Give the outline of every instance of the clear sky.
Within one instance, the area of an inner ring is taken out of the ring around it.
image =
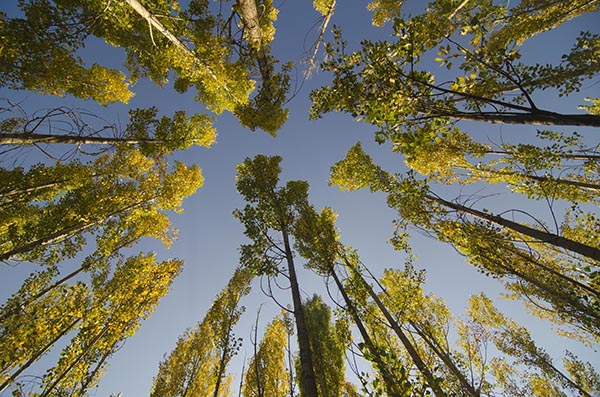
[[[175,257],[185,260],[185,268],[156,312],[110,361],[108,371],[94,395],[103,396],[119,392],[128,397],[147,395],[163,354],[170,352],[183,331],[202,319],[213,298],[224,286],[238,264],[238,247],[246,242],[241,224],[231,216],[232,211],[245,205],[235,189],[235,165],[257,154],[283,156],[281,181],[303,179],[310,183],[310,200],[317,207],[329,206],[339,213],[338,224],[344,243],[357,248],[365,264],[378,275],[387,267],[403,267],[403,256],[386,243],[393,231],[394,212],[386,207],[384,195],[362,191],[347,193],[328,185],[329,167],[344,156],[348,149],[358,141],[362,141],[365,150],[386,169],[400,172],[406,169],[401,155],[391,153],[389,146],[374,143],[372,126],[355,122],[350,115],[329,114],[316,121],[308,121],[309,91],[327,83],[330,76],[318,71],[300,87],[297,96],[289,102],[290,118],[275,139],[261,131],[251,132],[241,127],[234,117],[226,113],[217,118],[218,142],[210,149],[193,149],[175,154],[174,159],[200,164],[205,178],[205,186],[184,203],[185,213],[170,217],[179,231],[179,238],[168,252],[157,242],[145,241],[134,248],[138,250],[156,250],[160,259]],[[445,299],[456,315],[461,315],[469,295],[482,291],[495,298],[503,291],[498,283],[480,275],[449,246],[420,235],[414,230],[414,249],[418,256],[417,267],[427,269],[426,289]],[[201,104],[193,101],[193,95],[179,95],[168,85],[161,89],[141,80],[134,88],[136,95],[128,105],[118,104],[103,108],[70,97],[59,99],[23,92],[0,91],[0,96],[19,101],[30,111],[45,107],[62,106],[76,107],[100,113],[109,121],[125,123],[129,108],[157,106],[161,114],[170,115],[181,108],[190,114],[202,110]],[[282,60],[296,62],[299,80],[306,65],[302,62],[316,35],[317,13],[313,11],[310,0],[276,0],[274,5],[280,9],[273,53]],[[526,47],[525,56],[533,62],[556,61],[580,30],[600,31],[600,19],[597,14],[582,17],[565,25],[560,31],[547,33]],[[330,26],[340,25],[352,49],[364,38],[386,38],[390,28],[372,28],[365,2],[340,2]],[[568,347],[600,368],[599,354],[553,336],[549,325],[525,315],[517,302],[499,304],[531,328],[538,343],[554,355],[560,354]],[[244,355],[250,356],[252,347],[248,339],[258,306],[262,303],[261,323],[266,324],[279,309],[256,287],[243,301],[246,311],[235,334],[246,339],[239,356],[230,364],[229,372],[239,373]],[[535,128],[497,126],[489,124],[469,129],[478,140],[513,141],[531,140],[535,135]],[[526,208],[543,217],[549,216],[543,202],[529,202],[501,187],[495,187],[482,193],[501,192],[499,196],[487,199],[480,205],[492,209]],[[581,95],[559,100],[554,93],[536,98],[543,108],[572,114],[585,96],[598,96],[597,79],[585,83]],[[0,268],[0,298],[4,299],[18,288],[18,282],[36,268],[22,263],[17,268]],[[85,60],[97,59],[121,68],[123,53],[98,42],[91,42],[81,53]],[[324,294],[323,281],[306,270],[300,270],[300,280],[305,299],[315,293]],[[455,187],[436,189],[452,199],[457,193],[468,194],[482,186],[459,190]],[[41,160],[40,153],[32,151],[27,161]],[[11,11],[10,5],[3,1],[0,10]],[[597,141],[598,131],[585,131]],[[288,302],[287,292],[281,292],[281,301]]]

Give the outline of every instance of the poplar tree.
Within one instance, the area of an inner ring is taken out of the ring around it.
[[[28,114],[16,105],[8,103],[5,111],[10,114],[0,124],[0,144],[15,146],[52,145],[63,144],[69,145],[86,154],[99,154],[118,147],[138,148],[145,156],[158,157],[170,154],[177,150],[184,150],[193,146],[210,147],[216,140],[216,131],[212,125],[212,120],[208,115],[196,114],[189,117],[182,111],[176,111],[173,117],[158,117],[158,109],[154,107],[143,109],[134,109],[129,111],[129,121],[121,131],[117,126],[81,110],[60,107]]]
[[[203,182],[200,169],[196,165],[189,167],[177,161],[171,171],[165,160],[151,160],[135,150],[125,150],[102,156],[89,165],[79,165],[90,168],[81,173],[83,179],[76,184],[60,183],[45,191],[46,197],[35,197],[36,191],[29,190],[28,195],[33,195],[30,201],[8,202],[2,209],[2,223],[0,227],[0,261],[15,260],[40,261],[50,265],[73,256],[84,247],[87,233],[97,234],[115,222],[119,222],[121,228],[145,229],[144,234],[168,241],[169,222],[163,211],[168,210],[178,211],[183,199],[194,192]],[[143,224],[152,220],[158,222],[153,225]],[[42,167],[30,172],[43,175],[37,171],[46,167]]]
[[[450,243],[486,274],[507,279],[516,292],[526,300],[531,295],[550,305],[557,313],[556,320],[566,322],[597,337],[598,333],[597,327],[598,315],[597,307],[598,291],[596,282],[597,248],[594,242],[580,239],[580,235],[574,234],[572,240],[569,235],[561,236],[492,214],[488,211],[478,210],[446,200],[431,192],[426,182],[417,180],[410,175],[402,176],[389,174],[374,164],[360,146],[356,145],[348,153],[345,159],[334,166],[331,181],[348,190],[367,187],[374,191],[384,191],[388,193],[388,205],[397,210],[401,218],[398,222],[400,232],[405,225],[414,225],[429,232],[440,240]],[[575,265],[577,263],[590,263],[585,268]]]
[[[128,85],[141,77],[148,78],[160,86],[164,85],[170,72],[175,72],[175,90],[184,92],[193,87],[196,91],[196,99],[217,114],[227,110],[237,115],[242,124],[252,129],[260,128],[274,135],[287,118],[287,110],[283,108],[289,86],[289,65],[283,65],[280,72],[275,72],[276,61],[270,54],[269,43],[274,37],[273,21],[278,13],[270,0],[261,1],[259,5],[262,12],[258,14],[254,2],[236,1],[229,19],[220,14],[212,15],[207,1],[197,0],[187,3],[186,9],[175,3],[155,1],[142,3],[136,0],[108,4],[95,0],[74,3],[62,0],[47,2],[32,0],[19,4],[24,16],[10,18],[3,14],[0,33],[5,40],[5,50],[0,53],[2,84],[13,89],[26,89],[54,95],[70,94],[85,99],[92,99],[103,105],[116,101],[127,102],[133,94]],[[123,72],[95,64],[88,68],[76,53],[92,35],[111,45],[124,49],[127,57],[125,65],[129,74],[127,80]],[[225,33],[237,27],[232,23],[239,12],[246,34],[240,39]],[[256,69],[262,85],[250,103],[250,95],[256,85],[252,78]],[[254,15],[248,11],[250,5],[254,6]]]
[[[307,325],[295,265],[292,241],[294,226],[299,210],[307,206],[308,184],[303,181],[289,181],[284,186],[278,187],[281,157],[276,156],[270,157],[259,155],[252,159],[248,158],[237,166],[237,175],[236,188],[248,203],[243,209],[234,211],[234,215],[244,226],[244,233],[253,243],[241,246],[241,263],[255,271],[257,275],[276,276],[282,275],[289,280],[292,300],[292,311],[295,322],[299,348],[300,364],[300,382],[306,397],[318,397],[318,391]]]
[[[276,317],[265,329],[263,337],[258,346],[257,352],[250,360],[248,364],[248,368],[244,375],[244,383],[242,389],[242,395],[245,397],[265,397],[269,396],[278,397],[285,397],[289,395],[289,371],[286,367],[285,360],[285,349],[287,342],[287,335],[286,326],[282,317]]]
[[[174,349],[159,365],[158,373],[153,381],[151,396],[175,396],[186,397],[199,395],[216,397],[229,395],[229,391],[231,379],[226,372],[227,367],[232,358],[237,354],[241,344],[241,339],[235,337],[234,328],[246,308],[240,305],[240,300],[250,292],[250,284],[253,278],[253,273],[247,268],[237,268],[227,285],[216,297],[203,320],[193,328],[187,330],[179,339]]]
[[[27,385],[26,379],[21,376],[31,365],[47,353],[60,341],[67,341],[69,333],[76,332],[63,349],[55,365],[48,368],[35,395],[44,396],[62,394],[85,395],[88,389],[95,386],[108,360],[118,349],[125,339],[135,334],[142,320],[148,317],[155,309],[160,299],[168,292],[171,282],[181,270],[182,261],[172,260],[157,263],[155,254],[141,254],[115,261],[112,274],[107,270],[96,275],[89,285],[78,282],[69,287],[65,287],[36,301],[4,320],[2,324],[2,373],[0,391],[10,387],[16,391]],[[43,273],[36,279],[23,286],[22,292],[48,280]],[[31,317],[38,315],[39,319]]]
[[[563,56],[559,64],[524,64],[521,60],[520,47],[525,41],[580,15],[598,11],[598,5],[586,0],[565,4],[544,0],[519,2],[515,5],[495,4],[492,0],[474,3],[430,1],[425,11],[413,16],[404,11],[405,3],[373,2],[375,24],[393,21],[393,40],[375,42],[363,40],[361,50],[348,54],[340,33],[336,33],[336,44],[329,46],[329,60],[322,68],[333,73],[332,85],[312,92],[314,118],[328,111],[344,111],[378,127],[377,139],[383,141],[397,134],[427,132],[440,128],[445,129],[460,120],[494,123],[590,126],[600,126],[600,118],[594,114],[563,114],[539,108],[533,98],[534,91],[550,88],[558,89],[560,96],[576,92],[584,81],[598,74],[598,65],[593,61],[600,45],[600,37],[590,32],[581,32],[571,50]],[[420,66],[432,52],[439,55],[434,61],[448,68],[451,78],[437,78],[433,72]]]

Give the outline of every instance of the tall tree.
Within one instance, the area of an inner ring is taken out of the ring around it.
[[[580,369],[587,373],[590,381],[578,382],[583,378],[579,376],[575,379],[555,365],[549,355],[542,349],[537,346],[527,329],[505,316],[495,307],[490,299],[483,294],[471,296],[469,304],[469,314],[472,318],[483,326],[491,330],[491,336],[494,343],[499,350],[515,358],[517,363],[521,363],[538,370],[557,386],[586,397],[591,397],[599,392],[598,387],[599,374],[588,370],[585,365],[571,355],[565,361],[568,368],[573,368],[569,363],[574,363]]]
[[[255,2],[236,2],[235,10],[241,14],[241,20],[251,34],[238,39],[225,33],[232,30],[233,14],[229,19],[211,13],[208,1],[194,0],[184,9],[176,3],[155,1],[142,3],[136,0],[115,4],[94,0],[76,3],[60,0],[50,2],[31,0],[19,5],[24,12],[23,17],[9,18],[4,14],[0,31],[6,42],[6,51],[2,51],[4,84],[16,89],[29,89],[57,95],[71,94],[86,99],[90,98],[104,104],[119,100],[126,102],[132,95],[122,73],[99,65],[87,68],[75,54],[89,36],[96,36],[111,45],[123,48],[127,56],[126,66],[132,82],[141,77],[148,77],[155,83],[162,86],[171,70],[176,74],[175,89],[182,93],[195,86],[198,99],[216,114],[226,110],[236,113],[242,123],[252,129],[261,128],[274,135],[287,118],[287,110],[282,108],[289,88],[288,66],[284,66],[279,74],[274,72],[275,61],[269,53],[268,43],[274,38],[274,28],[272,22],[277,13],[271,1],[260,1],[260,7],[265,12],[253,16],[248,13],[248,5]],[[251,104],[248,97],[255,86],[251,76],[256,67],[260,72],[262,86]]]
[[[250,292],[250,284],[253,278],[253,274],[249,269],[237,268],[227,285],[216,297],[203,320],[192,329],[187,330],[179,339],[173,351],[159,365],[159,371],[153,381],[151,396],[175,396],[184,397],[203,395],[216,397],[229,395],[229,384],[230,380],[226,374],[226,368],[235,354],[236,356],[242,341],[234,336],[233,329],[246,308],[239,305],[241,298]]]
[[[300,353],[300,380],[306,397],[318,397],[318,391],[309,338],[292,249],[293,228],[296,221],[298,210],[307,206],[308,184],[302,181],[288,181],[285,186],[278,187],[281,157],[269,157],[259,155],[252,159],[248,158],[237,166],[237,179],[236,184],[238,191],[248,203],[242,210],[236,210],[234,214],[244,226],[246,235],[253,243],[241,246],[241,263],[254,270],[257,274],[271,276],[283,275],[289,280],[292,299],[292,305]],[[287,265],[285,270],[280,267],[283,262]]]
[[[43,300],[38,300],[17,316],[11,316],[3,329],[2,342],[21,340],[20,347],[9,362],[3,360],[3,377],[0,390],[10,387],[19,389],[23,381],[19,381],[19,376],[46,353],[60,340],[64,340],[70,332],[78,331],[63,350],[56,364],[47,371],[36,395],[45,396],[67,393],[71,395],[85,395],[87,390],[96,384],[108,360],[126,338],[135,334],[142,320],[148,317],[155,309],[160,299],[167,293],[172,281],[180,271],[183,262],[172,260],[157,263],[155,254],[140,254],[116,261],[112,274],[107,271],[97,275],[91,285],[87,286],[80,282],[63,289]],[[57,303],[71,303],[64,307],[56,307],[54,317],[40,316],[41,323],[30,318],[41,310],[49,312],[48,303],[56,299],[56,295],[62,296]],[[6,353],[12,349],[2,349]]]
[[[595,282],[595,272],[598,248],[592,242],[560,236],[497,216],[443,199],[431,192],[424,181],[417,181],[409,175],[405,177],[393,176],[372,163],[370,158],[358,144],[348,152],[346,159],[333,167],[332,182],[347,190],[369,186],[372,190],[382,190],[388,192],[388,203],[390,207],[397,209],[401,217],[400,224],[412,224],[429,232],[440,240],[449,242],[487,273],[507,278],[514,278],[529,286],[522,290],[524,298],[530,292],[547,302],[560,312],[563,320],[570,317],[573,325],[582,325],[593,335],[597,335],[597,307],[598,292]],[[574,272],[568,257],[574,253],[582,255],[578,261],[590,261],[590,269]],[[550,257],[546,256],[539,259],[533,250],[540,245],[540,252],[554,251]],[[577,296],[573,296],[572,291],[577,291]]]
[[[285,362],[285,349],[287,342],[287,334],[285,320],[281,317],[276,317],[265,329],[264,334],[257,351],[248,364],[248,369],[244,375],[244,384],[242,390],[243,397],[265,397],[269,396],[278,397],[285,397],[289,395],[289,377]]]
[[[362,42],[362,50],[347,55],[340,34],[336,38],[337,45],[328,47],[331,60],[324,64],[324,69],[334,73],[332,85],[313,92],[312,117],[334,110],[347,112],[381,128],[377,138],[383,140],[397,134],[432,130],[438,126],[461,120],[496,123],[595,126],[600,126],[600,118],[593,114],[560,114],[553,111],[540,109],[533,100],[532,93],[536,90],[555,87],[561,94],[568,94],[579,89],[583,80],[594,77],[599,71],[593,60],[600,44],[600,36],[587,32],[582,32],[570,52],[563,55],[561,65],[528,65],[521,62],[520,45],[525,41],[580,15],[598,10],[598,4],[584,0],[566,5],[546,0],[520,2],[516,5],[496,4],[492,1],[454,4],[439,0],[429,2],[426,11],[413,16],[404,11],[405,3],[376,2],[372,5],[380,22],[394,20],[394,41]],[[419,67],[429,58],[428,54],[437,52],[440,56],[434,60],[450,69],[451,76],[442,82],[429,70]]]
[[[394,150],[402,153],[406,158],[406,164],[412,169],[436,181],[465,184],[484,182],[491,184],[508,184],[510,190],[525,194],[530,198],[553,201],[559,199],[567,200],[572,203],[597,203],[600,192],[600,184],[595,171],[598,167],[598,158],[591,148],[586,147],[582,136],[576,133],[569,135],[539,130],[538,135],[542,140],[541,145],[503,143],[496,149],[489,144],[483,144],[475,141],[466,133],[455,127],[441,128],[435,130],[421,131],[417,133],[399,134],[392,138]]]
[[[117,126],[86,112],[62,107],[39,111],[29,115],[19,106],[8,103],[6,111],[11,113],[0,123],[0,144],[27,146],[45,144],[64,144],[71,145],[86,154],[94,154],[88,145],[98,145],[100,154],[108,147],[124,146],[137,147],[145,155],[155,157],[170,154],[176,150],[183,150],[195,145],[209,147],[215,142],[216,134],[210,117],[198,113],[189,117],[182,111],[176,111],[173,117],[157,116],[158,111],[157,107],[129,110],[129,124],[121,131]]]
[[[66,191],[60,189],[70,185],[65,183],[53,188],[50,196],[43,197],[40,201],[10,203],[2,208],[3,221],[0,227],[0,257],[1,261],[14,260],[43,261],[48,265],[73,256],[83,248],[86,233],[97,233],[117,220],[134,228],[143,228],[134,222],[136,218],[140,222],[154,218],[160,228],[149,231],[151,235],[168,241],[169,223],[163,210],[179,210],[183,199],[194,192],[203,182],[200,170],[196,165],[189,167],[177,161],[171,170],[163,159],[151,160],[135,150],[124,150],[102,156],[89,165],[90,170],[82,174],[83,180]]]
[[[311,299],[307,300],[304,305],[311,348],[315,371],[318,374],[317,379],[317,386],[320,396],[341,397],[345,386],[345,374],[344,355],[348,341],[343,338],[349,332],[345,329],[346,324],[342,321],[332,322],[331,309],[325,304],[320,296],[314,295]]]

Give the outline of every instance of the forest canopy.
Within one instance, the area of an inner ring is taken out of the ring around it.
[[[600,123],[600,1],[521,0],[516,2],[489,0],[372,1],[367,4],[339,4],[334,0],[291,2],[267,0],[114,1],[24,0],[0,7],[0,299],[0,395],[25,396],[137,395],[194,397],[513,396],[600,396],[600,214],[600,156],[598,134]]]

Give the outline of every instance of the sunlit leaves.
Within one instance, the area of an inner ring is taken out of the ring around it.
[[[193,328],[187,330],[179,339],[174,349],[159,365],[158,373],[154,379],[151,395],[157,397],[168,396],[209,395],[220,396],[229,395],[229,378],[226,374],[226,368],[231,359],[237,354],[242,341],[234,336],[233,329],[246,308],[239,305],[240,299],[250,292],[250,283],[254,275],[248,269],[238,268],[226,286],[216,297],[203,320]]]
[[[244,375],[244,381],[242,392],[244,397],[254,397],[263,396],[284,397],[288,395],[289,387],[289,377],[288,370],[285,363],[285,349],[287,342],[287,333],[283,318],[277,316],[265,329],[262,339],[258,345],[257,353],[249,360],[247,370]]]

